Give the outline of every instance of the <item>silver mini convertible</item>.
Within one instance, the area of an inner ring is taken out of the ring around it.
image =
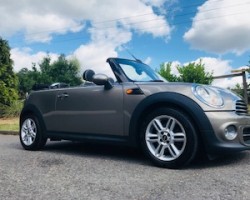
[[[86,70],[83,75],[85,83],[77,87],[68,87],[63,83],[54,84],[49,88],[31,92],[27,98],[20,116],[20,140],[24,149],[31,150],[41,149],[45,144],[48,138],[52,140],[91,140],[130,145],[135,147],[140,146],[152,162],[158,166],[170,168],[180,168],[190,163],[200,151],[204,151],[208,156],[213,157],[226,153],[230,153],[250,149],[250,118],[247,114],[247,106],[241,98],[228,90],[210,86],[191,83],[171,83],[166,81],[147,65],[137,60],[132,60],[117,58],[106,59],[114,74],[114,79],[102,74],[96,74],[91,70]]]

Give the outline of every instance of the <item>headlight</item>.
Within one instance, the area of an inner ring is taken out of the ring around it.
[[[224,102],[219,92],[219,91],[214,88],[208,86],[200,85],[194,85],[193,88],[193,92],[196,97],[201,101],[207,105],[211,107],[218,108],[222,107],[224,104]]]

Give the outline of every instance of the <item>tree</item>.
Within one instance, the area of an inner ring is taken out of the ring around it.
[[[202,60],[200,60],[199,63],[190,63],[186,66],[178,67],[177,68],[180,74],[179,80],[183,82],[187,82],[205,84],[211,84],[213,80],[213,74],[208,72],[205,72],[205,68],[203,63],[202,65]]]
[[[167,62],[169,63],[163,63],[160,65],[160,69],[159,69],[158,73],[167,80],[171,82],[175,82],[179,80],[178,79],[177,76],[172,74],[171,71],[172,62]]]
[[[171,62],[164,65],[162,64],[161,63],[160,70],[157,72],[165,78],[170,81],[187,82],[194,83],[207,84],[211,84],[213,80],[212,73],[206,72],[205,73],[205,68],[203,63],[202,65],[202,60],[200,60],[199,63],[189,63],[188,65],[184,66],[177,66],[177,69],[179,73],[179,76],[172,75],[171,72],[171,67],[172,63]]]
[[[44,57],[42,61],[39,65],[41,73],[40,74],[37,78],[39,79],[38,82],[38,83],[42,83],[46,84],[46,83],[48,84],[53,82],[53,76],[51,76],[51,59],[49,55],[45,56],[47,57]],[[36,70],[37,72],[36,68],[33,70]],[[57,76],[58,75],[54,76],[57,77]]]
[[[242,97],[244,96],[243,88],[242,85],[241,85],[238,83],[237,83],[234,88],[230,89]]]
[[[21,98],[24,98],[26,94],[27,93],[31,90],[33,85],[40,82],[39,78],[41,75],[41,74],[36,68],[34,63],[31,71],[26,68],[21,69],[17,74],[19,81],[19,96],[20,94]]]
[[[52,64],[50,70],[48,74],[55,82],[62,82],[67,83],[73,86],[79,85],[81,82],[81,80],[79,74],[80,66],[79,62],[75,59],[67,60],[65,56],[66,55],[61,54],[58,59],[58,60],[53,63]]]
[[[39,65],[39,69],[37,69],[35,64],[33,64],[32,70],[28,70],[27,68],[24,68],[17,73],[17,74],[19,78],[19,89],[20,93],[22,96],[31,90],[33,85],[36,84],[45,84],[49,85],[56,82],[63,82],[73,86],[79,85],[81,83],[81,79],[79,75],[80,67],[80,65],[76,58],[70,59],[66,59],[65,55],[61,54],[58,58],[57,60],[52,63],[51,64],[51,59],[48,54],[46,57],[45,56]]]
[[[10,48],[7,41],[2,39],[0,36],[0,104],[7,106],[10,106],[14,101],[18,99],[18,94],[17,90],[18,80],[13,70],[13,62],[10,57]]]
[[[48,54],[42,61],[39,65],[40,69],[40,74],[38,78],[38,83],[41,83],[50,84],[54,82],[63,82],[71,85],[72,86],[80,85],[81,81],[79,74],[80,69],[80,65],[77,59],[73,59],[67,60],[64,54],[61,54],[55,62],[51,63],[51,59]]]

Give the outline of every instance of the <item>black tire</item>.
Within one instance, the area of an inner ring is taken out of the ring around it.
[[[197,152],[198,142],[197,134],[193,125],[189,117],[180,111],[170,108],[158,108],[145,117],[143,121],[141,126],[140,137],[141,144],[143,151],[150,159],[156,166],[163,167],[173,169],[180,168],[185,166],[193,160]]]
[[[36,116],[32,115],[26,115],[22,120],[20,125],[20,129],[19,134],[21,144],[25,150],[38,150],[43,148],[47,141],[47,139],[44,134],[43,131],[43,130]]]

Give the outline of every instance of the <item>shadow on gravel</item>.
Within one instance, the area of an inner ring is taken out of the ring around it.
[[[128,147],[108,144],[91,143],[81,142],[74,142],[65,141],[61,142],[48,142],[44,149],[44,151],[55,153],[61,153],[76,156],[85,156],[95,158],[108,159],[120,161],[124,161],[137,164],[149,166],[153,166],[149,160],[145,157],[141,151],[135,148]],[[209,160],[206,158],[201,158],[197,159],[183,169],[198,169],[213,168],[220,167],[228,165],[230,166],[234,165],[238,165],[246,159],[249,158],[249,153],[245,152],[237,153],[219,157],[213,160]]]
[[[238,165],[249,157],[249,153],[246,151],[244,152],[240,152],[232,154],[222,156],[212,160],[210,160],[206,158],[197,159],[192,163],[188,166],[188,169],[196,169],[213,168],[220,167],[224,166],[229,165],[229,166]]]
[[[96,158],[116,160],[118,161],[122,160],[127,162],[131,162],[143,165],[151,165],[151,163],[146,159],[141,151],[135,148],[131,148],[131,147],[109,144],[92,143],[82,142],[77,142],[63,141],[61,142],[48,142],[45,147],[44,150],[45,151],[53,153],[60,153],[75,156],[82,156]]]

